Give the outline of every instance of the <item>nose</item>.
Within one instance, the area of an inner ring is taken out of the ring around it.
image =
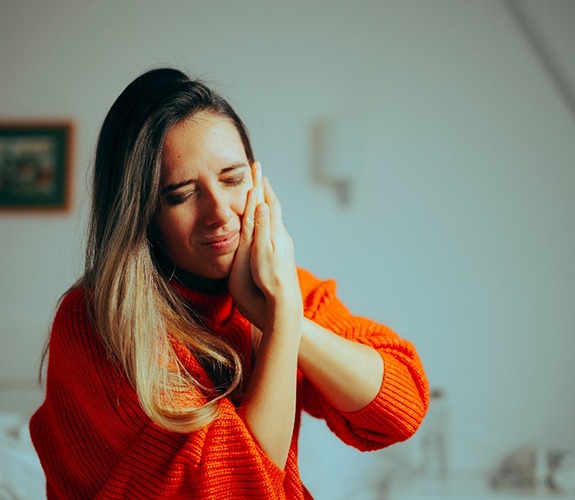
[[[228,223],[232,217],[233,214],[228,197],[224,191],[220,189],[214,188],[215,189],[206,190],[203,194],[203,222],[208,226],[222,226]]]

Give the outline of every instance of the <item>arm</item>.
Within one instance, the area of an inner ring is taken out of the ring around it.
[[[363,408],[373,401],[379,392],[384,372],[384,365],[383,360],[379,353],[373,348],[339,336],[306,318],[303,323],[302,336],[299,353],[299,365],[307,378],[336,409],[346,412],[353,412]]]
[[[251,380],[238,412],[254,435],[260,445],[271,459],[282,469],[285,465],[294,429],[297,380],[297,336],[291,335],[300,329],[296,318],[285,308],[277,308],[274,304],[270,304]]]
[[[269,184],[262,179],[260,166],[256,163],[253,168],[253,188],[248,195],[243,217],[241,238],[228,284],[230,292],[242,313],[263,332],[250,382],[238,412],[266,454],[281,468],[285,466],[294,429],[297,380],[297,360],[303,314],[303,310],[293,252],[293,244],[282,223],[280,205]]]
[[[413,345],[400,337],[386,326],[362,317],[352,315],[337,297],[335,281],[320,281],[308,272],[300,269],[299,276],[304,305],[305,317],[304,333],[301,342],[300,367],[304,373],[303,403],[306,410],[314,416],[325,419],[330,429],[345,442],[361,450],[374,450],[407,439],[417,430],[426,412],[428,403],[428,384],[421,362]]]

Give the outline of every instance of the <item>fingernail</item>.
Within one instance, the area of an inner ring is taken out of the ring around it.
[[[257,207],[257,213],[260,215],[264,215],[268,213],[269,212],[269,208],[267,204],[265,203],[260,203]]]

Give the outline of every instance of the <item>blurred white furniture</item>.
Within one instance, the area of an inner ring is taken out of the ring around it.
[[[41,500],[45,497],[45,478],[37,456],[30,440],[27,423],[19,414],[7,412],[0,412],[0,500]]]
[[[456,477],[451,477],[443,484],[438,485],[426,484],[416,479],[412,481],[394,485],[383,498],[387,500],[487,500],[546,500],[553,499],[562,500],[575,497],[575,495],[561,494],[547,491],[542,487],[537,491],[498,491],[490,489],[486,478],[479,474],[475,475],[469,474],[460,474]]]

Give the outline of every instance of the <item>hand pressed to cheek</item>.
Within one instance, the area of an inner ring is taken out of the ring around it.
[[[252,274],[257,285],[267,297],[276,299],[280,296],[300,295],[294,256],[293,243],[282,221],[282,213],[281,206],[268,180],[264,177],[262,181],[265,197],[265,202],[257,206],[256,213],[253,248],[251,258]]]
[[[242,222],[242,230],[240,242],[235,258],[228,286],[240,310],[252,322],[262,329],[265,322],[265,307],[271,303],[278,304],[278,299],[284,308],[288,304],[297,304],[301,299],[295,264],[292,240],[282,223],[281,206],[269,182],[261,173],[261,166],[257,163],[252,166],[253,187],[248,194]]]
[[[228,284],[229,290],[242,314],[252,323],[263,329],[265,317],[265,300],[261,291],[254,282],[250,263],[253,245],[255,222],[255,214],[258,197],[255,174],[255,164],[251,170],[253,182],[253,187],[248,191],[245,207],[242,218],[242,226],[240,238]]]

